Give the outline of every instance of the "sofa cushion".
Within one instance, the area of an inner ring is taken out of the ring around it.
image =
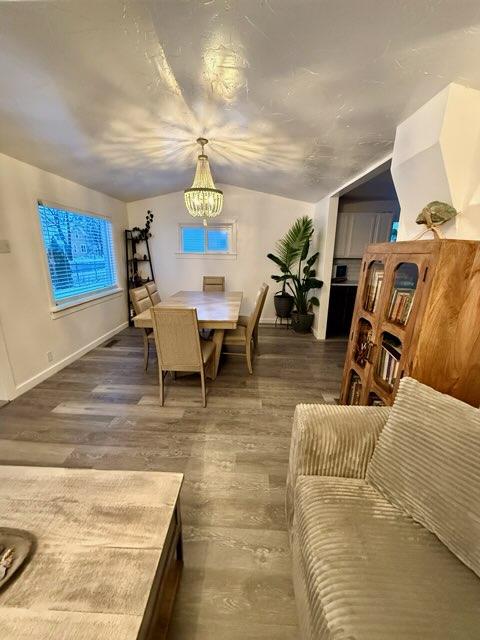
[[[382,433],[367,471],[367,480],[383,494],[438,536],[459,558],[480,576],[480,411],[460,401],[436,391],[410,378],[402,380],[393,408]]]
[[[364,480],[308,476],[301,476],[297,481],[295,493],[295,517],[293,531],[294,581],[302,638],[316,640],[453,640],[472,640],[479,637],[480,621],[480,580],[441,543],[438,538],[390,503]]]

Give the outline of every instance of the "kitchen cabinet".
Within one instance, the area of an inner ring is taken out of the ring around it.
[[[362,258],[367,245],[374,243],[388,242],[390,238],[390,233],[392,224],[394,217],[394,213],[352,212],[339,212],[337,222],[337,226],[335,242],[334,257],[343,259],[348,258]]]

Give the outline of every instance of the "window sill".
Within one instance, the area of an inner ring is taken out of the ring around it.
[[[236,260],[238,254],[234,253],[190,253],[176,252],[175,254],[176,258],[185,259],[205,259]]]
[[[105,301],[105,299],[113,296],[118,297],[124,290],[120,287],[103,292],[95,293],[74,301],[69,301],[62,304],[56,305],[50,308],[51,319],[57,319],[63,317],[101,303]]]

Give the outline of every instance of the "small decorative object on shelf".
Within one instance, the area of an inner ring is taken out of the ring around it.
[[[480,376],[476,375],[480,358],[480,288],[478,284],[478,270],[480,263],[480,241],[437,239],[434,240],[406,241],[370,245],[364,254],[345,362],[340,400],[341,404],[380,405],[393,405],[400,378],[410,376],[427,385],[477,407],[480,405]]]
[[[369,361],[373,346],[372,337],[372,325],[367,321],[362,319],[360,322],[356,347],[355,356],[355,360],[360,366],[364,367]]]
[[[446,222],[454,218],[459,212],[452,206],[446,203],[439,201],[432,201],[426,205],[416,219],[416,223],[424,225],[427,227],[414,239],[419,239],[430,229],[436,238],[443,238],[444,236],[442,232],[438,228]]]

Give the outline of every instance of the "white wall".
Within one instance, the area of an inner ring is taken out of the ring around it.
[[[415,223],[417,215],[427,203],[433,200],[441,200],[453,205],[461,214],[451,221],[442,226],[442,232],[449,238],[480,240],[480,92],[457,84],[450,84],[405,121],[398,126],[396,136],[392,161],[392,173],[401,208],[398,240],[406,240],[416,237],[423,228]],[[423,238],[427,239],[433,235],[429,231]]]
[[[0,325],[0,405],[5,401],[9,400],[13,395],[14,389],[14,385],[11,368],[8,357],[2,326]]]
[[[0,154],[0,240],[8,240],[10,252],[0,252],[0,321],[3,331],[13,388],[10,393],[11,398],[19,395],[126,325],[126,312],[125,293],[120,293],[73,310],[55,319],[51,317],[49,291],[36,204],[38,198],[67,206],[110,216],[113,221],[119,283],[124,286],[125,276],[123,238],[123,229],[127,226],[126,207],[124,203],[60,177]],[[46,353],[53,352],[53,361],[49,364]]]
[[[258,288],[264,280],[269,284],[270,290],[262,317],[263,321],[274,321],[273,293],[280,288],[269,276],[273,273],[278,273],[274,263],[267,259],[267,253],[274,252],[275,242],[285,233],[296,218],[305,215],[313,217],[314,209],[313,204],[227,185],[221,185],[224,195],[224,209],[217,221],[237,221],[237,258],[200,256],[190,257],[180,257],[175,254],[178,249],[178,223],[183,222],[192,222],[193,218],[186,211],[182,191],[134,202],[127,205],[130,226],[144,226],[146,211],[151,208],[155,215],[152,231],[151,247],[155,276],[162,298],[179,290],[201,290],[203,275],[225,275],[228,290],[241,290],[245,293],[241,312],[250,313]]]
[[[313,327],[313,333],[317,339],[324,340],[326,336],[326,330],[328,314],[328,308],[330,293],[337,218],[339,202],[338,196],[328,196],[315,204],[314,221],[317,237],[317,249],[320,253],[317,269],[317,277],[325,282],[319,293],[319,299],[320,303],[319,308],[315,310],[315,319]]]

